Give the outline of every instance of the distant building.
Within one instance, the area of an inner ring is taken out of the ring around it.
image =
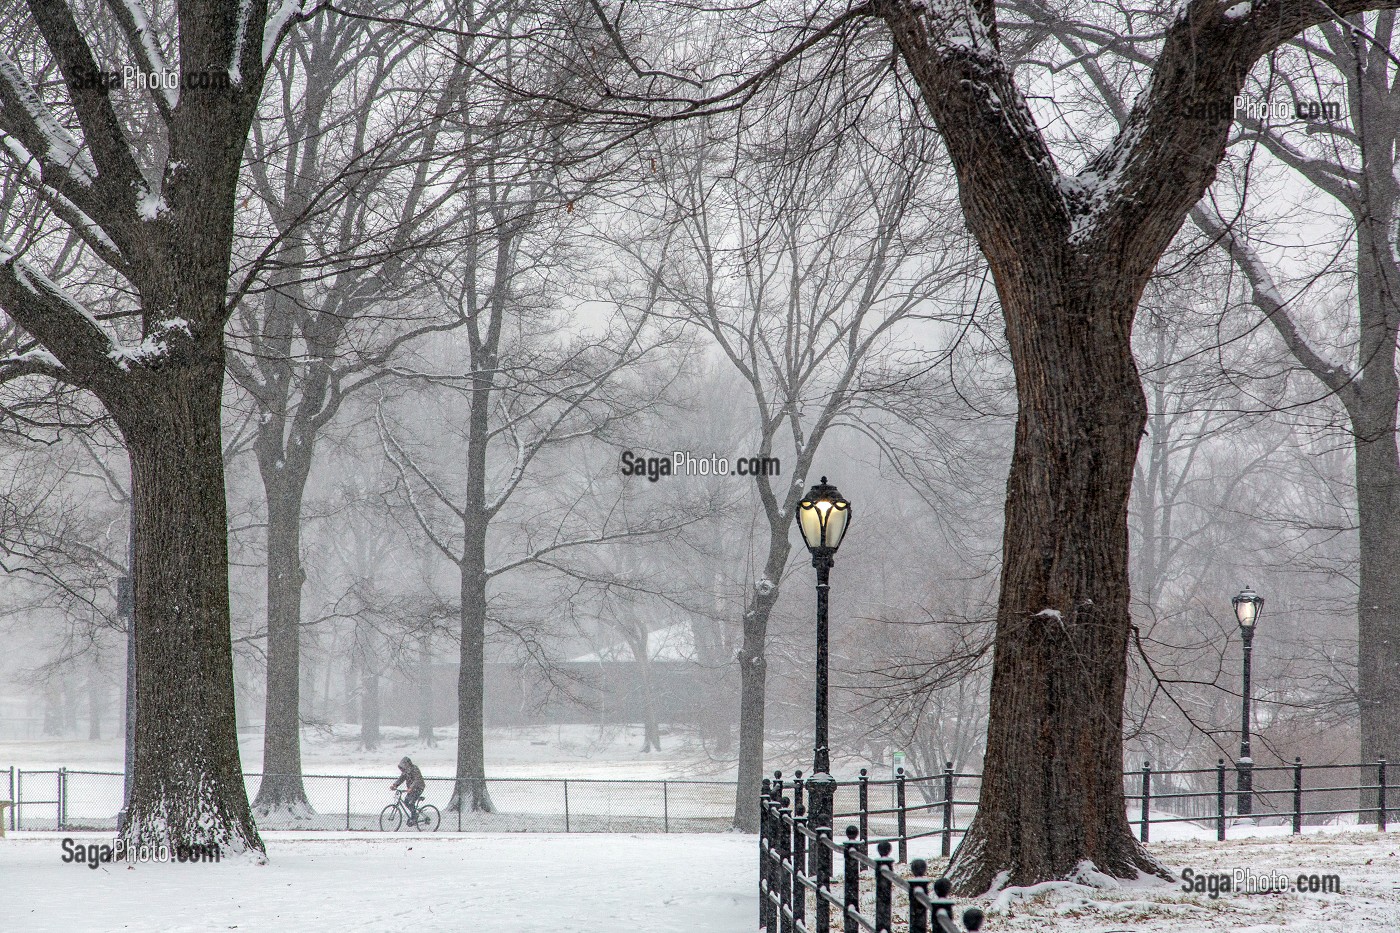
[[[485,673],[485,716],[488,727],[572,723],[617,724],[640,723],[646,719],[643,671],[626,642],[619,642],[554,664],[547,673],[535,665],[488,661]],[[737,673],[729,664],[715,670],[698,662],[689,624],[677,623],[651,632],[648,638],[649,668],[655,717],[661,723],[694,724],[711,715],[709,707],[727,697],[737,714]],[[420,723],[421,692],[418,683],[391,680],[382,707],[383,725],[415,726]],[[432,664],[432,723],[436,728],[457,722],[457,663]]]

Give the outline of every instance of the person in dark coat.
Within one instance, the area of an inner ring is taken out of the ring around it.
[[[416,803],[423,798],[426,785],[421,770],[413,763],[409,757],[404,756],[398,764],[400,775],[390,789],[397,789],[402,783],[406,790],[404,801],[410,812],[410,825],[416,824],[418,817]]]

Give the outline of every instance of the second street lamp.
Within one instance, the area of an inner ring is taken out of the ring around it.
[[[1242,816],[1252,816],[1252,771],[1253,765],[1251,749],[1251,667],[1252,643],[1256,624],[1263,608],[1264,599],[1248,587],[1231,600],[1241,632],[1243,648],[1242,701],[1240,755],[1237,764],[1237,815]]]
[[[833,822],[834,782],[831,776],[828,731],[828,610],[829,573],[852,514],[850,504],[823,475],[820,483],[812,487],[798,504],[797,521],[817,573],[817,608],[814,767],[807,783],[810,799],[809,823],[815,830],[830,829]]]

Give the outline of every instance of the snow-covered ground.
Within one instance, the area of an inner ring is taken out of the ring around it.
[[[643,735],[640,727],[569,725],[487,730],[486,745],[489,772],[496,777],[650,779],[681,778],[733,780],[733,765],[711,763],[702,749],[685,734],[663,736],[663,751],[642,753]],[[385,727],[379,748],[368,752],[361,747],[357,725],[303,729],[303,772],[310,774],[393,776],[398,758],[409,754],[427,775],[451,776],[456,753],[456,727],[436,730],[436,744],[430,747],[420,740],[416,729]],[[9,766],[37,770],[59,768],[121,771],[123,752],[120,736],[102,741],[78,739],[0,740],[0,770]],[[240,733],[240,753],[245,772],[257,772],[261,769],[263,742],[261,730]]]
[[[0,929],[27,931],[296,931],[300,933],[349,933],[353,931],[470,931],[474,933],[746,933],[756,928],[755,839],[744,835],[476,835],[425,837],[268,833],[269,864],[165,865],[94,869],[62,862],[61,833],[26,833],[0,841]],[[1336,831],[1293,836],[1267,834],[1218,843],[1213,840],[1178,840],[1151,844],[1150,850],[1172,871],[1339,875],[1341,893],[1208,894],[1183,892],[1180,884],[1151,879],[1127,884],[1105,883],[1087,871],[1085,884],[1056,883],[967,902],[989,909],[986,931],[1086,933],[1204,933],[1208,931],[1394,933],[1400,929],[1400,835]],[[910,855],[929,857],[933,848],[917,842]],[[82,842],[103,842],[97,834],[74,834]]]
[[[1301,875],[1339,875],[1341,893],[1219,893],[1186,893],[1180,884],[1153,879],[1105,887],[1051,882],[1038,892],[1028,890],[1005,892],[997,899],[978,902],[990,911],[985,931],[1056,931],[1067,933],[1203,933],[1207,931],[1345,931],[1349,933],[1395,933],[1400,930],[1400,833],[1323,832],[1300,835],[1263,835],[1224,842],[1185,840],[1150,844],[1152,853],[1178,876],[1188,867],[1198,875],[1249,871],[1258,876],[1276,872],[1291,880]]]
[[[317,933],[454,931],[460,933],[745,933],[756,928],[756,849],[753,837],[719,834],[678,836],[486,835],[398,838],[281,834],[268,838],[269,864],[165,865],[94,869],[62,862],[61,833],[15,835],[0,841],[0,929],[26,933],[106,931],[169,933],[228,931]],[[100,842],[104,837],[83,833],[78,840]]]

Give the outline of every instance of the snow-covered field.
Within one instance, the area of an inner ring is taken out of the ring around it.
[[[683,778],[733,780],[733,765],[711,763],[703,750],[682,734],[664,736],[662,752],[642,752],[643,736],[640,727],[568,725],[487,730],[486,749],[491,775],[504,778],[550,778],[649,779]],[[309,773],[394,777],[396,761],[407,753],[429,775],[451,776],[456,756],[456,727],[437,730],[435,746],[423,744],[416,729],[386,727],[379,748],[368,752],[361,747],[357,725],[338,725],[333,727],[303,730],[303,771]],[[82,739],[0,740],[0,768],[12,766],[35,770],[59,768],[121,771],[123,758],[121,739],[117,737],[99,742]],[[263,735],[259,730],[240,733],[240,753],[245,772],[261,771]]]
[[[677,835],[479,835],[423,837],[269,833],[269,864],[165,865],[94,869],[62,862],[61,834],[27,833],[0,841],[0,929],[23,931],[296,931],[300,933],[349,933],[353,931],[469,931],[475,933],[747,933],[756,927],[755,838],[733,834]],[[1299,837],[1267,835],[1228,841],[1186,840],[1153,843],[1150,850],[1173,871],[1339,875],[1341,893],[1189,894],[1178,884],[1157,880],[1108,885],[1056,883],[973,901],[990,912],[985,930],[1078,933],[1203,933],[1207,931],[1392,933],[1400,929],[1400,834],[1313,832]],[[928,856],[930,849],[916,843],[912,856]],[[84,834],[79,841],[103,841],[102,835]]]
[[[47,833],[0,839],[0,929],[21,933],[115,931],[170,933],[237,930],[315,933],[458,931],[462,933],[732,933],[752,930],[756,924],[754,837],[718,834],[679,836],[484,835],[408,838],[276,835],[268,839],[269,864],[163,865],[95,869],[62,862],[61,834]],[[85,833],[81,841],[101,841],[103,837]]]

